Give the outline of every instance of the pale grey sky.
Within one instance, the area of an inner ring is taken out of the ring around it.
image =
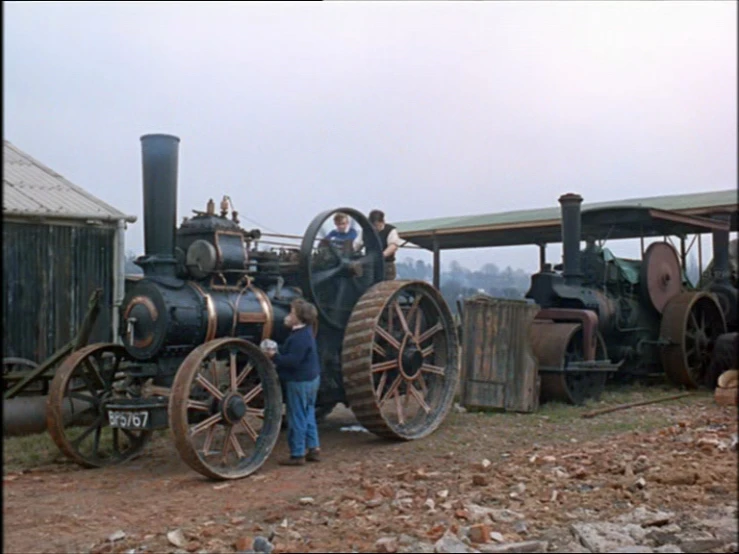
[[[561,192],[579,192],[588,201],[726,189],[737,185],[737,3],[722,0],[709,2],[294,2],[164,2],[4,3],[4,138],[122,211],[140,216],[127,233],[127,248],[143,251],[140,135],[156,131],[181,136],[178,219],[228,193],[240,213],[274,230],[301,235],[316,213],[345,204],[366,211],[381,207],[392,221],[554,206]],[[488,262],[534,269],[539,261],[534,247],[443,253],[443,262],[456,259],[473,268]],[[637,255],[633,243],[617,254]]]

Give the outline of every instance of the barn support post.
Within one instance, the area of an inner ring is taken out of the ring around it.
[[[434,234],[433,241],[433,286],[440,290],[440,251],[437,237]]]
[[[684,235],[680,237],[680,258],[681,264],[683,271],[687,271],[687,255],[686,242],[686,238]]]
[[[114,257],[113,264],[114,268],[113,275],[112,313],[111,315],[112,341],[121,344],[119,333],[119,311],[125,295],[125,232],[126,224],[124,218],[117,221],[114,242]]]
[[[539,245],[538,243],[539,251],[539,271],[543,271],[546,264],[546,243],[540,243]]]
[[[702,237],[699,233],[697,236],[698,244],[697,242],[698,250],[698,260],[699,272],[698,283],[697,287],[701,289],[703,282],[703,274],[702,251]]]

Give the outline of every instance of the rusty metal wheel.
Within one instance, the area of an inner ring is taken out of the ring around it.
[[[16,384],[16,380],[22,379],[25,374],[38,367],[37,363],[29,359],[14,357],[9,357],[2,360],[3,370],[3,384],[4,392],[8,391]],[[44,379],[39,379],[34,383],[26,387],[21,395],[42,395],[47,393],[48,389],[48,382]]]
[[[281,424],[282,394],[277,374],[272,363],[257,346],[245,340],[229,337],[208,342],[193,350],[181,365],[175,377],[169,402],[169,418],[175,445],[183,461],[194,470],[212,479],[237,479],[246,477],[259,469],[270,455],[278,439]]]
[[[681,292],[682,286],[682,279],[680,263],[678,254],[674,247],[666,242],[655,242],[648,247],[643,257],[640,273],[641,293],[645,302],[653,307],[658,313],[662,313],[668,302]]]
[[[576,323],[556,323],[549,321],[535,321],[531,329],[532,349],[539,360],[541,381],[540,402],[556,401],[581,406],[587,399],[598,399],[604,390],[607,379],[607,373],[603,371],[567,371],[571,363],[584,361],[582,324]],[[603,360],[607,357],[605,343],[601,335],[596,333],[596,360]]]
[[[669,342],[660,352],[662,365],[668,377],[674,384],[692,388],[696,388],[704,384],[711,359],[712,350],[718,336],[726,332],[725,320],[719,304],[712,295],[704,292],[684,292],[672,299],[665,307],[660,328],[660,338]]]
[[[375,285],[362,297],[353,310],[345,332],[342,351],[342,373],[347,399],[350,407],[361,424],[376,435],[403,440],[419,439],[432,433],[445,419],[452,404],[459,377],[458,339],[450,310],[439,292],[429,284],[421,281],[386,281]]]
[[[52,439],[65,455],[80,465],[90,468],[120,464],[137,456],[145,446],[152,434],[150,430],[128,430],[109,427],[104,404],[115,398],[131,398],[124,385],[125,375],[118,370],[126,355],[123,346],[110,343],[97,343],[83,348],[73,353],[62,362],[52,379],[47,404],[47,428]]]

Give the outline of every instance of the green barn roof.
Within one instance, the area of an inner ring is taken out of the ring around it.
[[[394,224],[402,238],[423,248],[432,249],[435,236],[441,249],[505,246],[559,242],[560,228],[560,206],[496,213],[400,222]],[[582,208],[583,214],[590,210],[614,208],[650,208],[664,221],[664,212],[675,212],[684,216],[707,216],[717,213],[732,213],[732,229],[737,230],[737,191],[730,189],[711,192],[653,197],[594,203],[583,202]],[[700,228],[705,232],[711,228],[701,222],[702,217],[682,219],[682,226],[675,226],[675,232],[690,232]],[[624,230],[618,238],[633,238],[641,235],[632,228],[628,233]],[[664,225],[651,227],[655,231],[665,229]],[[612,233],[610,238],[617,238]]]

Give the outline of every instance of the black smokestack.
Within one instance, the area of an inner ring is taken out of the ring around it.
[[[730,234],[728,230],[724,231],[714,230],[712,234],[713,260],[713,278],[715,283],[724,283],[729,281],[730,270],[729,265],[729,252]],[[723,222],[727,222],[731,219],[724,214],[715,215],[713,218]]]
[[[180,139],[172,135],[160,134],[150,134],[141,136],[143,175],[144,228],[145,256],[139,262],[146,275],[176,276],[175,246],[177,205],[178,150]]]
[[[582,280],[582,275],[580,265],[581,216],[581,204],[583,200],[581,196],[571,193],[560,196],[559,201],[561,207],[563,255],[563,274],[566,284],[575,285],[579,285]]]

